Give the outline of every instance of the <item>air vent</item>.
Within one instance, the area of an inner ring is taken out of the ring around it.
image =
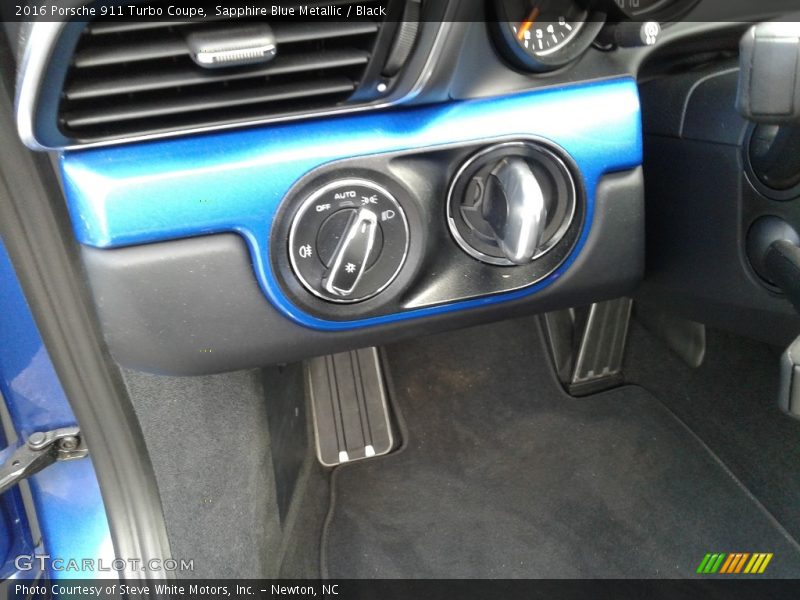
[[[268,23],[278,53],[266,63],[206,68],[193,59],[188,40],[199,37],[236,38],[242,28],[251,28],[261,20],[216,20],[207,18],[200,21],[172,22],[111,22],[95,21],[87,25],[78,42],[66,79],[59,107],[60,130],[67,138],[88,141],[249,121],[300,114],[346,105],[364,79],[383,23],[378,20],[354,20],[305,22],[285,21]],[[353,3],[340,1],[326,4],[346,5]]]

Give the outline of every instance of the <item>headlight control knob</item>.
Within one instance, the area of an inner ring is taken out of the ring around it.
[[[292,222],[288,247],[290,262],[297,278],[308,291],[324,300],[340,303],[352,303],[366,300],[378,294],[392,283],[404,264],[408,250],[409,233],[406,215],[400,204],[387,189],[371,181],[360,179],[346,179],[333,182],[312,193],[301,205]]]

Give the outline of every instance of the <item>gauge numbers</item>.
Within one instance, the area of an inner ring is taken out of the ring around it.
[[[555,52],[567,45],[576,37],[585,23],[588,11],[571,2],[548,2],[543,0],[527,2],[506,2],[508,23],[516,40],[527,52],[540,56],[546,56]]]
[[[568,22],[565,16],[560,16],[557,22],[543,22],[527,27],[525,23],[513,26],[512,29],[519,42],[529,51],[540,56],[545,56],[556,51],[564,45],[569,43],[581,28],[582,22]]]

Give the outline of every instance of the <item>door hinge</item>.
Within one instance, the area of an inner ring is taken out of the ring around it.
[[[56,462],[85,458],[89,453],[78,427],[66,427],[50,431],[32,433],[24,444],[18,447],[0,466],[0,495],[21,481],[37,473]]]

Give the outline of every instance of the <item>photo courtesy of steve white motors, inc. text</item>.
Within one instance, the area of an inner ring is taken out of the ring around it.
[[[290,585],[271,584],[267,587],[261,586],[204,584],[200,583],[180,584],[166,582],[141,584],[113,583],[100,583],[88,584],[64,582],[60,583],[36,584],[14,583],[14,598],[32,598],[39,597],[46,598],[67,597],[73,600],[80,598],[114,598],[143,596],[155,594],[159,597],[231,597],[239,598],[262,594],[277,596],[322,597],[340,595],[340,584]]]

